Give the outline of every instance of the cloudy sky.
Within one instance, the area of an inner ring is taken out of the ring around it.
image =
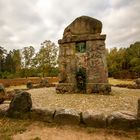
[[[130,44],[136,41],[140,41],[140,0],[0,0],[0,45],[9,50],[16,49],[20,49],[26,46],[33,45],[37,50],[40,46],[40,43],[47,39],[52,41],[56,43],[58,39],[62,38],[63,31],[65,27],[71,23],[75,18],[79,16],[84,15],[90,16],[99,19],[103,24],[103,29],[102,34],[107,34],[106,45],[107,48],[118,47],[126,47]]]

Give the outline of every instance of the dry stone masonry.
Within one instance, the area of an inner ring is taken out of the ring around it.
[[[30,97],[30,94],[27,92],[26,92],[17,93],[20,95],[15,95],[14,99],[11,102],[9,107],[4,104],[0,106],[0,118],[6,116],[14,118],[25,119],[29,119],[37,121],[41,121],[51,123],[55,123],[65,125],[83,125],[91,127],[104,128],[123,129],[127,129],[125,130],[140,128],[140,114],[139,110],[140,100],[138,100],[138,112],[120,111],[110,112],[110,114],[106,114],[103,112],[93,110],[89,110],[82,112],[77,111],[77,110],[65,108],[58,109],[58,108],[51,109],[45,108],[32,108]],[[18,104],[18,107],[14,106]]]
[[[106,56],[105,43],[106,35],[101,35],[102,28],[102,24],[99,20],[89,17],[85,16],[81,16],[81,17],[76,18],[69,26],[65,28],[63,36],[63,38],[58,41],[59,45],[59,72],[60,70],[59,79],[59,83],[56,89],[57,93],[100,93],[107,94],[111,91],[111,87],[108,83],[108,73],[106,60]]]

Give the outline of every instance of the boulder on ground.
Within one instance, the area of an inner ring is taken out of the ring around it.
[[[16,93],[12,100],[9,107],[8,112],[8,116],[11,117],[21,117],[28,112],[30,112],[32,105],[31,95],[27,92],[21,91],[23,92],[21,92],[17,94]]]
[[[53,119],[55,111],[54,109],[40,108],[33,108],[30,113],[30,118],[34,120],[48,122],[53,122]]]
[[[0,104],[2,104],[6,98],[6,91],[3,85],[3,84],[0,83]]]
[[[135,80],[135,83],[138,85],[140,85],[140,78],[139,78]]]
[[[134,112],[125,111],[122,111],[118,112],[113,112],[110,116],[109,115],[107,119],[108,125],[108,127],[118,129],[126,129],[135,128],[138,124],[138,122],[136,114],[132,113]]]
[[[40,87],[47,87],[49,84],[48,80],[46,79],[42,79],[40,82]]]
[[[82,120],[85,125],[86,123],[86,126],[95,127],[102,128],[106,127],[106,115],[101,112],[99,112],[92,110],[88,110],[82,113]]]
[[[28,89],[34,88],[33,87],[33,83],[30,81],[28,81],[26,85]]]
[[[56,110],[54,117],[54,121],[61,124],[71,124],[69,125],[74,124],[79,124],[80,122],[80,113],[73,109],[60,109]]]
[[[135,81],[137,88],[140,88],[140,78],[136,79]]]

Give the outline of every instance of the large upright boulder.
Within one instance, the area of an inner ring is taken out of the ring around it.
[[[27,114],[26,113],[30,112],[30,111],[32,107],[32,103],[31,96],[28,92],[22,91],[19,93],[15,94],[15,95],[12,100],[9,107],[8,112],[8,116],[11,117],[18,117],[16,118],[21,117],[25,117],[23,116]]]
[[[0,83],[0,104],[2,104],[6,98],[6,91],[3,85],[3,84]]]

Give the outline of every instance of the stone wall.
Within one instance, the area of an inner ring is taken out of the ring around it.
[[[27,119],[52,123],[52,122],[62,124],[74,125],[78,125],[82,124],[86,126],[102,128],[106,128],[123,129],[132,129],[138,127],[140,127],[140,121],[135,113],[127,111],[119,111],[110,113],[110,115],[106,115],[102,112],[96,112],[93,110],[88,110],[84,112],[79,112],[73,109],[57,109],[39,108],[32,108],[29,112],[23,113],[23,114],[19,116],[20,115],[15,114],[15,117],[12,113],[12,118]],[[7,111],[8,107],[1,108],[1,105],[0,107],[0,117],[4,117],[7,116]]]
[[[86,126],[100,128],[104,128],[123,129],[131,129],[140,128],[140,113],[139,106],[140,104],[139,99],[138,104],[138,112],[137,114],[133,112],[125,111],[116,111],[111,113],[107,115],[100,111],[89,110],[82,112],[77,111],[73,109],[63,108],[50,109],[46,108],[31,108],[28,110],[25,109],[28,108],[28,104],[30,104],[30,102],[26,104],[24,104],[24,108],[21,103],[17,108],[19,109],[19,110],[12,108],[13,110],[10,109],[10,113],[9,110],[9,106],[5,105],[4,104],[0,105],[0,117],[6,117],[6,116],[19,119],[29,119],[37,121],[41,121],[45,122],[62,124],[63,125],[67,124],[68,125],[81,125],[81,124]],[[15,102],[12,101],[10,105],[10,108],[19,101],[23,98],[23,94],[21,94],[21,98],[19,100],[19,94],[14,100]],[[24,103],[27,99],[28,102],[28,98],[24,98]],[[25,95],[27,94],[26,92]]]

